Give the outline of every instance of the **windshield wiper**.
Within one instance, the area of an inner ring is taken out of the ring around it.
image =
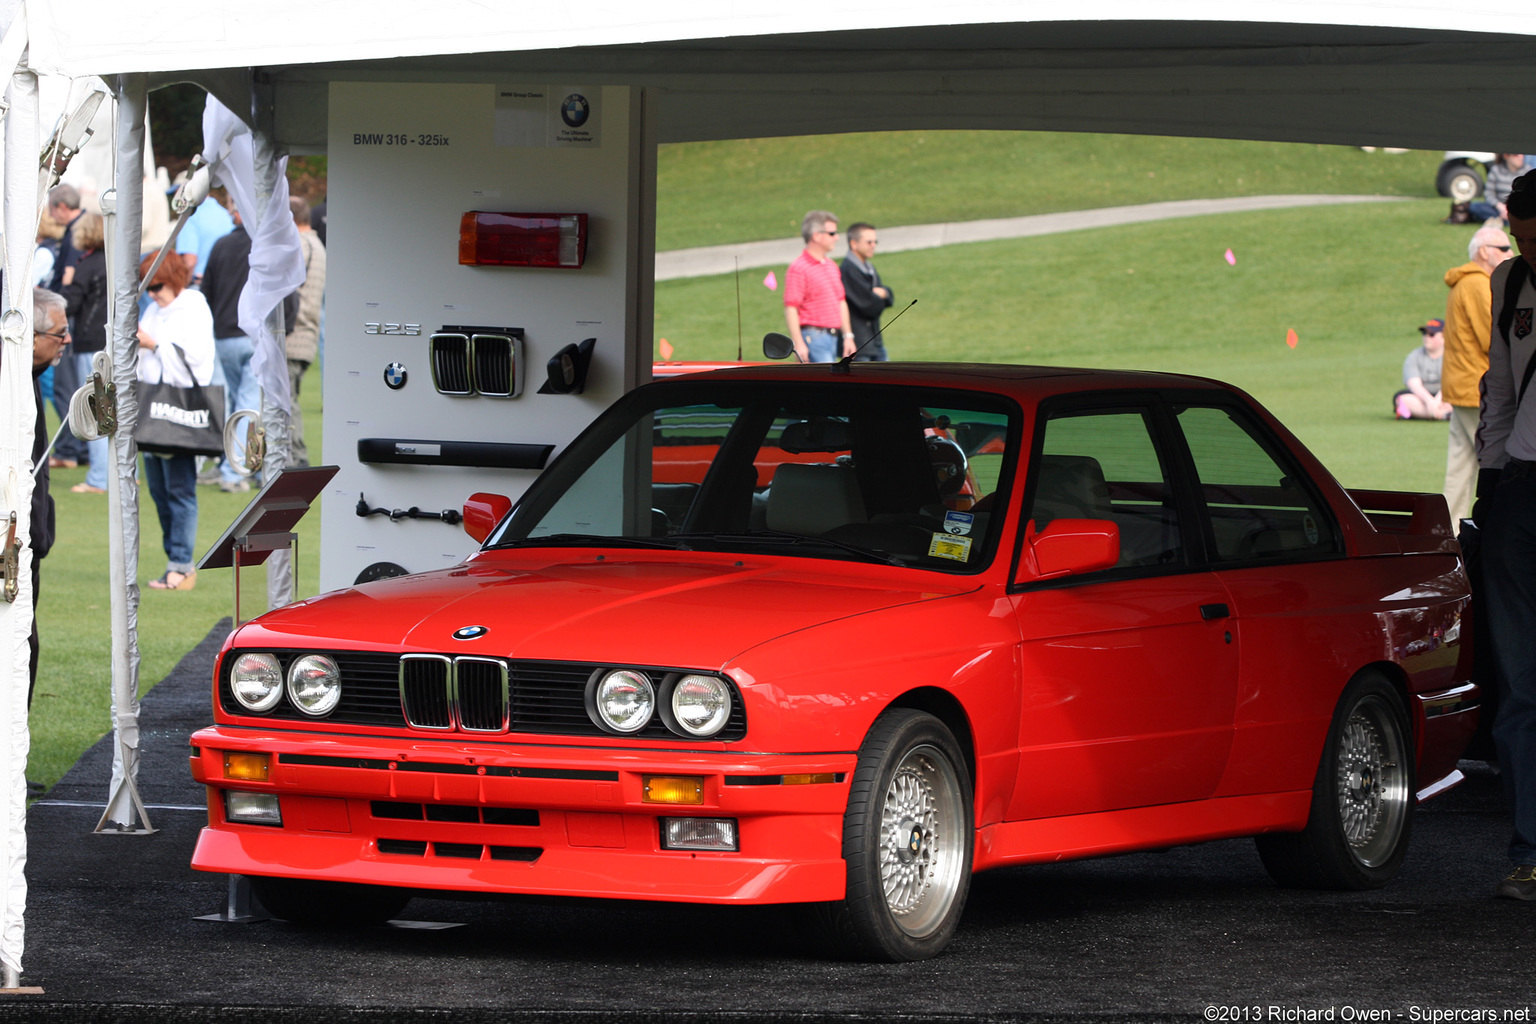
[[[820,545],[832,547],[876,563],[904,567],[908,564],[895,556],[877,550],[822,536],[811,536],[766,529],[727,533],[680,534],[679,538],[699,539],[723,543],[763,542],[788,545]]]
[[[553,546],[551,547],[576,547],[580,546],[599,547],[651,548],[667,550],[694,550],[687,545],[670,539],[567,533],[557,533],[543,536],[504,541],[496,544],[494,548]]]

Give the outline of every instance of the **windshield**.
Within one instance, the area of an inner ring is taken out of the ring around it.
[[[678,383],[640,388],[608,411],[535,483],[487,546],[604,545],[757,552],[920,566],[948,572],[976,572],[991,560],[1020,429],[1017,405],[998,396],[912,387],[746,382]]]

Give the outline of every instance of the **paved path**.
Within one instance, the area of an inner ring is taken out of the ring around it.
[[[880,252],[884,254],[956,244],[1045,235],[1101,227],[1214,214],[1310,206],[1399,201],[1400,197],[1357,195],[1273,195],[1177,201],[1008,218],[880,228]],[[733,272],[739,263],[741,269],[786,265],[797,257],[804,244],[797,239],[778,239],[662,252],[656,253],[655,280],[660,281]],[[834,254],[839,258],[846,253],[841,250]]]

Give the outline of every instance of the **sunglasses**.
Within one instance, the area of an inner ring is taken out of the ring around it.
[[[166,286],[162,283],[155,283],[148,286],[147,291],[150,294],[155,294],[162,290]]]

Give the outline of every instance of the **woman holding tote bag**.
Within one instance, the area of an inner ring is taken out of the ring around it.
[[[186,387],[211,384],[216,358],[211,310],[201,293],[187,288],[191,276],[183,259],[169,253],[146,289],[153,302],[141,317],[137,336],[140,348],[137,373],[139,382]],[[196,580],[193,556],[197,527],[196,458],[193,454],[156,454],[144,453],[145,478],[159,517],[167,561],[166,573],[147,584],[155,590],[191,590]],[[142,277],[153,263],[153,254],[144,258],[139,270]],[[141,420],[147,411],[140,408]]]

